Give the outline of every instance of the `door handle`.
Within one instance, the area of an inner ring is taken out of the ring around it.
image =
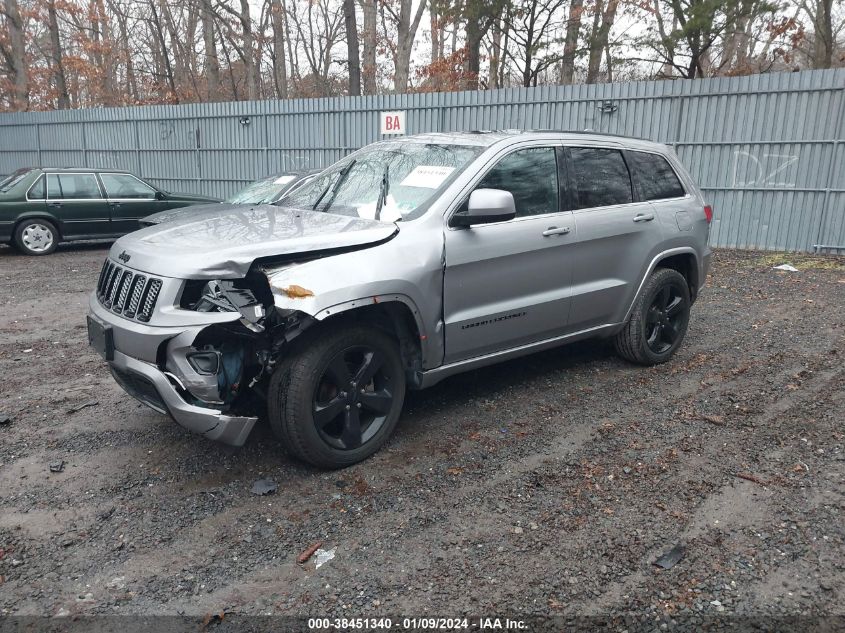
[[[121,203],[119,202],[111,202],[110,204],[111,206],[116,208],[121,206]]]
[[[560,228],[552,226],[550,227],[541,234],[544,236],[548,236],[561,235],[570,233],[570,227],[560,227]]]
[[[61,208],[63,205],[63,203],[59,202],[50,202],[49,205],[55,208]]]
[[[643,222],[652,221],[655,217],[654,213],[641,213],[636,215],[633,219],[634,222]]]

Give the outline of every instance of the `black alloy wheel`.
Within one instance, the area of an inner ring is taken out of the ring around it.
[[[645,321],[647,346],[656,354],[664,354],[674,346],[681,335],[681,330],[687,317],[683,309],[687,307],[687,301],[685,297],[685,289],[674,281],[663,286],[657,294],[647,312]]]
[[[331,447],[342,450],[356,449],[373,438],[383,426],[392,407],[395,378],[383,355],[377,350],[362,346],[353,346],[338,352],[327,364],[315,390],[312,411],[314,423],[321,438]]]
[[[380,449],[394,431],[400,417],[405,393],[405,368],[400,354],[398,341],[386,331],[364,325],[348,324],[316,330],[299,342],[299,350],[280,362],[270,382],[267,401],[270,426],[288,452],[299,459],[322,468],[341,468],[362,461]]]
[[[686,278],[676,270],[668,268],[657,268],[648,278],[630,311],[630,317],[614,338],[614,345],[618,354],[629,361],[644,365],[654,365],[668,361],[680,347],[684,339],[689,321],[691,304],[689,287]]]

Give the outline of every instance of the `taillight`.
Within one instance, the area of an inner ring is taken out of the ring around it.
[[[712,222],[713,215],[713,211],[711,206],[710,205],[706,205],[705,207],[704,205],[704,212],[705,218],[708,224]]]

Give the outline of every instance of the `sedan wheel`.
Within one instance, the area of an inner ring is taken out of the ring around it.
[[[57,232],[55,226],[48,220],[40,220],[25,221],[16,229],[15,241],[20,250],[26,254],[33,255],[45,255],[53,252],[57,244]]]

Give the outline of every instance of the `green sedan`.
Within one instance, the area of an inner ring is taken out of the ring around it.
[[[10,242],[28,255],[46,255],[54,251],[60,241],[115,238],[140,228],[138,220],[153,213],[193,205],[220,201],[214,198],[191,194],[177,194],[164,191],[125,171],[81,168],[28,168],[19,170],[0,181],[0,242]]]

